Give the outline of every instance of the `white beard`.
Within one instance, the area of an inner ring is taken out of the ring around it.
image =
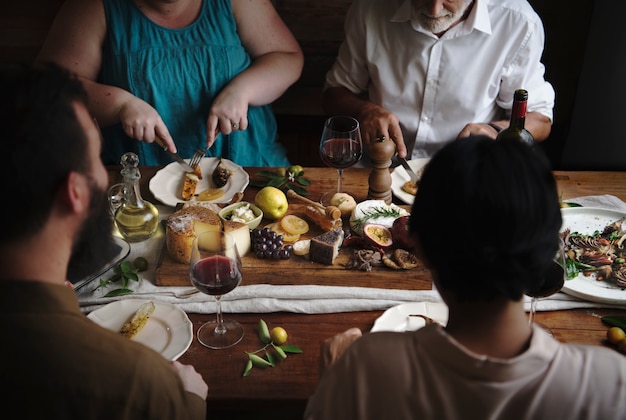
[[[451,12],[444,8],[439,15],[434,16],[429,15],[426,7],[419,8],[415,11],[418,21],[428,30],[435,34],[438,34],[446,31],[459,21],[464,15],[473,2],[473,0],[462,0],[462,6],[458,8],[456,12]]]

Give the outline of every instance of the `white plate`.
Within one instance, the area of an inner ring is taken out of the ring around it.
[[[184,202],[181,195],[182,185],[185,171],[178,163],[174,162],[169,164],[157,172],[149,182],[149,186],[150,190],[156,198],[164,204],[174,207],[180,202]],[[218,199],[211,201],[217,203],[222,203],[229,202],[234,195],[238,192],[243,192],[248,185],[249,181],[249,175],[242,167],[227,159],[222,159],[225,165],[234,172],[224,187],[224,194]],[[199,181],[196,190],[196,195],[207,189],[214,187],[211,176],[220,158],[204,157],[199,164],[202,171],[203,179]]]
[[[156,309],[142,330],[137,333],[132,339],[145,345],[160,353],[168,360],[175,360],[179,357],[189,348],[193,339],[193,331],[192,324],[185,312],[170,303],[153,301]],[[124,324],[137,310],[140,306],[149,301],[142,299],[122,299],[108,304],[88,314],[89,318],[97,324],[114,332],[118,332]]]
[[[392,182],[392,191],[395,196],[407,204],[412,205],[415,196],[404,191],[402,187],[410,178],[407,172],[402,166],[397,166],[391,174]],[[416,172],[419,170],[429,162],[430,158],[419,158],[408,161],[409,166]]]
[[[397,332],[414,331],[426,326],[424,318],[410,315],[414,314],[427,316],[445,326],[448,320],[448,307],[444,303],[430,302],[412,302],[395,306],[385,311],[375,322],[370,332],[387,331]]]
[[[602,281],[597,281],[595,275],[586,276],[581,273],[576,278],[566,281],[562,291],[573,296],[595,302],[615,304],[622,304],[626,303],[626,290],[618,286]],[[605,226],[626,216],[624,213],[603,209],[587,207],[580,207],[576,208],[562,208],[563,224],[562,230],[569,228],[571,232],[578,232],[582,234],[591,234],[597,230],[603,230]]]
[[[129,255],[131,248],[129,243],[125,240],[116,236],[113,237],[118,249],[118,252],[112,259],[93,274],[74,283],[74,290],[78,291],[91,282],[119,263],[125,258]]]

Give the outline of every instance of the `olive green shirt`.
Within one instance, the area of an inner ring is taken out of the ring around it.
[[[77,296],[72,289],[38,282],[4,280],[0,295],[0,330],[2,334],[0,378],[2,405],[5,410],[19,414],[19,418],[75,419],[205,419],[206,403],[201,397],[185,391],[181,381],[169,362],[155,351],[96,325],[80,312]]]

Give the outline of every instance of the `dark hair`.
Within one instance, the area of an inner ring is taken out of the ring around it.
[[[517,141],[496,141],[480,135],[453,141],[445,146],[432,158],[424,172],[412,209],[409,228],[419,239],[424,255],[434,267],[440,287],[455,292],[459,300],[476,300],[503,297],[513,300],[519,300],[525,292],[539,285],[541,274],[553,258],[558,247],[558,236],[562,221],[556,184],[548,162],[540,153]]]
[[[1,150],[5,158],[0,166],[0,176],[3,180],[2,192],[11,206],[12,220],[3,227],[2,242],[6,243],[27,237],[40,229],[49,216],[53,200],[59,186],[71,171],[86,173],[90,166],[87,157],[87,140],[83,129],[77,119],[73,103],[87,103],[87,96],[80,82],[68,72],[53,64],[44,64],[39,66],[14,70],[5,70],[0,73],[0,104]]]

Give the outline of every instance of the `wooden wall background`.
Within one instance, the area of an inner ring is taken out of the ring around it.
[[[331,65],[343,36],[343,19],[352,0],[272,0],[278,11],[300,43],[305,55],[305,65],[301,79],[273,105],[278,118],[281,141],[287,146],[291,162],[308,166],[321,166],[317,151],[317,142],[325,116],[321,107],[321,90],[325,74]],[[557,169],[560,165],[562,153],[566,143],[583,63],[585,47],[595,0],[583,0],[573,3],[568,0],[529,0],[543,19],[546,32],[546,47],[543,60],[546,67],[546,77],[555,87],[557,94],[553,131],[550,139],[543,146]],[[0,68],[32,61],[46,36],[50,24],[63,0],[22,0],[18,2],[4,2],[0,16]]]

